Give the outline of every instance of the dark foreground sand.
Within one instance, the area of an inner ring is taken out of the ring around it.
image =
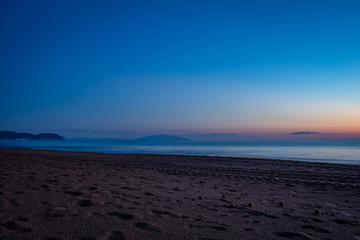
[[[78,239],[84,240],[97,239],[101,240],[132,239],[273,239],[360,239],[360,166],[338,165],[276,160],[183,156],[147,155],[126,155],[10,149],[0,149],[0,239]]]

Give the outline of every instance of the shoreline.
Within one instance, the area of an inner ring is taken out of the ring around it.
[[[360,238],[360,190],[360,166],[354,165],[254,158],[149,154],[121,154],[4,148],[0,148],[1,183],[0,194],[0,239],[96,239],[100,240],[121,239],[272,239],[355,239]]]
[[[46,151],[68,152],[71,153],[90,153],[99,154],[122,155],[150,155],[157,156],[155,155],[164,156],[168,156],[191,157],[214,157],[218,158],[241,159],[265,160],[286,161],[305,163],[333,164],[336,165],[356,166],[360,166],[360,163],[352,163],[353,160],[344,160],[344,162],[336,162],[341,160],[335,159],[321,159],[299,158],[292,158],[294,159],[289,158],[265,157],[239,156],[232,156],[204,154],[188,154],[178,153],[180,154],[172,153],[136,153],[138,152],[129,153],[106,151],[79,151],[69,150],[47,149],[38,148],[40,149],[33,148],[16,147],[7,146],[3,147],[0,147],[0,149],[8,149],[23,150]]]

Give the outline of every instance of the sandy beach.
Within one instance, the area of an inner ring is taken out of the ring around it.
[[[360,166],[277,160],[195,156],[146,155],[136,154],[112,154],[11,149],[0,149],[0,239],[34,239],[55,240],[59,239],[94,240],[137,239],[192,239],[201,240],[234,239],[360,239]]]

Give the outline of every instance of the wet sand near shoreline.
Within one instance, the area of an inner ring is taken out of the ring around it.
[[[234,239],[360,239],[360,166],[279,160],[197,156],[153,155],[131,154],[114,154],[13,149],[0,149],[0,239],[42,239],[46,240],[65,239],[87,240],[144,239],[194,239],[201,240]]]

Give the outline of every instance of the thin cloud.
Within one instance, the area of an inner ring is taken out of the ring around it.
[[[316,132],[304,131],[301,131],[297,132],[293,132],[289,134],[297,135],[301,135],[316,134],[320,134],[320,132]]]

